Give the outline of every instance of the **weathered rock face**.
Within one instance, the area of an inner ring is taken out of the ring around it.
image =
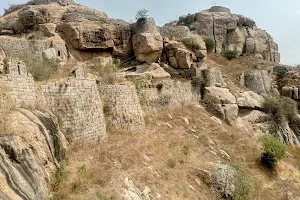
[[[213,86],[209,87],[205,87],[204,92],[204,97],[203,99],[206,104],[207,102],[207,107],[208,111],[209,111],[216,115],[223,120],[224,120],[229,124],[234,124],[236,119],[237,119],[239,109],[236,100],[235,96],[226,88],[221,88]]]
[[[90,8],[80,5],[72,5],[67,7],[67,11],[65,12],[63,16],[63,20],[67,22],[74,22],[78,21],[79,22],[83,20],[83,19],[91,21],[100,21],[104,19],[108,18],[107,14],[105,13],[92,8]]]
[[[127,68],[121,71],[125,73],[125,77],[130,78],[136,77],[148,79],[154,79],[158,78],[161,79],[165,78],[169,78],[172,76],[164,70],[160,65],[156,63],[152,63],[151,65],[147,64],[140,65],[132,67]]]
[[[162,53],[163,45],[163,38],[159,35],[161,34],[144,33],[141,33],[133,35],[132,39],[133,43],[133,48],[136,58],[139,62],[143,62],[150,63],[157,62],[160,57]]]
[[[195,53],[192,51],[187,49],[182,43],[175,41],[165,41],[164,45],[165,47],[165,53],[166,57],[170,64],[173,68],[182,69],[187,69],[191,68],[193,63],[197,61],[197,57]],[[198,55],[202,57],[206,55]]]
[[[236,99],[234,95],[230,93],[230,91],[226,88],[221,88],[213,86],[211,87],[207,87],[205,88],[204,97],[204,101],[219,104],[236,104]]]
[[[0,198],[3,194],[7,200],[14,200],[19,199],[30,200],[34,199],[39,200],[43,200],[48,198],[48,187],[50,183],[50,175],[58,166],[58,162],[65,159],[65,151],[66,145],[64,137],[60,131],[56,121],[52,115],[43,113],[36,111],[28,111],[23,109],[19,109],[11,114],[8,120],[10,128],[10,134],[0,136],[0,178],[1,182],[0,187]]]
[[[58,30],[64,33],[69,39],[71,43],[75,49],[83,50],[94,49],[105,49],[112,48],[114,47],[113,36],[114,34],[115,36],[115,28],[113,25],[107,24],[102,24],[90,23],[89,21],[85,21],[85,22],[78,25],[78,23],[64,23],[58,26]]]
[[[190,31],[188,27],[186,26],[178,26],[170,27],[166,25],[160,28],[159,29],[160,33],[165,39],[165,37],[170,39],[173,40],[180,40],[184,38],[189,36],[190,35]]]
[[[288,97],[295,100],[299,100],[299,86],[285,86],[283,87],[282,87],[281,91],[281,95],[287,97]]]
[[[138,61],[143,63],[145,62],[151,64],[149,63],[157,62],[160,57],[161,57],[163,46],[163,39],[156,27],[155,22],[153,19],[143,18],[137,21],[132,27],[132,31],[134,35],[132,37],[133,48],[135,56]]]
[[[136,187],[132,181],[127,178],[124,181],[126,188],[123,188],[123,192],[122,196],[124,200],[151,200],[151,192],[150,188],[146,186],[144,190],[142,191],[141,191]]]
[[[113,55],[123,57],[127,57],[132,54],[131,34],[131,30],[129,24],[124,23],[119,25],[117,21],[108,21],[100,22],[101,21],[92,22],[87,20],[82,22],[71,22],[63,23],[58,26],[58,30],[64,34],[69,40],[73,47],[78,50],[82,50],[87,51],[87,50],[94,51],[110,51]]]
[[[215,68],[209,68],[204,70],[203,69],[204,82],[206,87],[215,86],[220,87],[225,85],[225,82],[222,75],[221,71]]]
[[[251,71],[247,71],[242,74],[241,80],[241,84],[245,86],[247,88],[259,94],[266,93],[270,91],[271,91],[271,76],[269,71],[265,70],[255,70]]]
[[[264,98],[261,96],[252,91],[246,91],[248,92],[244,92],[238,95],[237,99],[237,103],[240,108],[253,109],[261,109],[263,106]]]
[[[278,48],[277,44],[273,41],[272,37],[266,32],[256,27],[255,22],[251,19],[244,16],[240,15],[231,14],[230,9],[218,6],[215,6],[210,9],[202,11],[198,13],[190,15],[180,17],[177,23],[178,26],[188,26],[191,31],[198,34],[204,38],[210,38],[214,40],[216,45],[215,50],[216,53],[220,53],[225,50],[235,50],[242,54],[242,53],[255,54],[259,55],[265,60],[275,62],[280,62],[280,55],[278,52]],[[172,23],[172,29],[174,29],[174,23]],[[167,30],[165,27],[163,30]]]

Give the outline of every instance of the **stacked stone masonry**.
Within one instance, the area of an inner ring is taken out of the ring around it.
[[[69,77],[67,81],[63,82],[46,83],[46,84],[36,87],[32,76],[28,73],[24,63],[10,59],[4,59],[4,75],[0,75],[0,84],[10,95],[3,95],[10,98],[1,98],[0,105],[0,112],[3,112],[3,107],[7,104],[12,103],[17,107],[31,107],[38,106],[44,109],[48,109],[57,116],[62,131],[69,142],[80,142],[97,140],[106,136],[106,125],[101,98],[103,98],[105,105],[105,111],[110,113],[106,116],[109,124],[127,131],[138,132],[143,131],[145,127],[143,112],[154,112],[161,109],[173,108],[192,103],[197,102],[201,99],[199,87],[193,87],[190,81],[185,82],[170,80],[166,80],[154,84],[150,87],[139,88],[137,89],[132,85],[98,85],[94,79],[86,79],[83,71],[77,69],[72,73],[73,77]]]
[[[0,36],[0,48],[5,52],[6,56],[14,58],[25,58],[29,56],[34,59],[41,60],[42,60],[43,56],[43,51],[44,51],[50,48],[54,48],[56,51],[56,57],[61,60],[66,60],[68,57],[68,51],[65,44],[63,40],[27,40],[23,38],[16,38],[4,36]]]
[[[98,87],[101,97],[104,102],[104,111],[106,115],[107,123],[113,127],[133,132],[136,132],[144,130],[145,126],[144,118],[143,113],[136,89],[133,85],[98,85]]]
[[[4,75],[0,76],[1,91],[6,93],[5,97],[10,99],[10,101],[1,99],[1,109],[8,104],[15,107],[32,107],[34,104],[36,99],[35,86],[33,78],[27,71],[25,64],[21,62],[10,59],[5,59],[4,64]]]
[[[51,111],[58,117],[60,126],[68,141],[75,142],[80,142],[97,140],[106,136],[106,127],[102,105],[99,93],[97,87],[96,81],[90,79],[70,77],[66,83],[50,83],[41,86],[41,90],[45,98],[46,103]]]
[[[144,111],[147,112],[154,112],[163,109],[179,107],[197,102],[199,102],[201,99],[200,87],[193,86],[190,81],[183,82],[179,81],[169,80],[165,80],[158,84],[162,84],[162,89],[158,85],[153,85],[153,87],[147,88],[143,88],[138,90],[138,94]]]

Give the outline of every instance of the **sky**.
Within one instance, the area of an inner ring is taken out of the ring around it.
[[[75,0],[77,3],[103,11],[107,13],[109,17],[123,19],[127,21],[133,21],[137,10],[144,8],[149,11],[149,15],[155,19],[158,25],[162,25],[171,21],[178,19],[179,16],[195,13],[209,8],[214,4],[230,8],[232,13],[239,14],[249,17],[255,21],[258,27],[269,32],[279,46],[279,51],[281,54],[281,63],[284,64],[293,65],[300,64],[300,0],[184,0],[186,1],[178,0],[101,0]],[[3,9],[8,7],[9,5],[26,3],[28,0],[0,0],[0,14],[3,14]]]

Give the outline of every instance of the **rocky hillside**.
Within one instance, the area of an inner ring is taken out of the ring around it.
[[[199,35],[204,38],[210,38],[214,40],[215,44],[214,52],[219,53],[223,52],[225,50],[233,50],[237,51],[241,54],[252,54],[261,59],[274,62],[280,62],[280,55],[278,51],[278,45],[273,40],[271,36],[265,31],[257,28],[256,23],[251,19],[242,15],[231,13],[230,9],[218,6],[215,6],[207,10],[201,11],[201,12],[180,17],[178,21],[171,22],[163,26],[161,30],[163,37],[180,38],[182,35],[175,34],[179,32],[187,35],[189,31]]]
[[[269,34],[255,26],[255,21],[241,15],[231,14],[230,9],[217,6],[195,14],[180,17],[177,21],[158,27],[153,19],[140,15],[135,23],[109,18],[106,13],[77,4],[72,0],[32,0],[25,4],[10,6],[0,20],[0,200],[17,200],[122,199],[127,200],[176,199],[300,199],[299,162],[300,116],[297,109],[299,76],[293,70],[278,65],[280,58],[277,45]]]

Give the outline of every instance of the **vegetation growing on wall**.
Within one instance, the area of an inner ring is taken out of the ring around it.
[[[43,81],[48,80],[52,78],[56,78],[58,76],[59,72],[59,64],[58,60],[41,60],[30,57],[21,57],[17,59],[26,64],[28,72],[31,73],[35,81]]]

